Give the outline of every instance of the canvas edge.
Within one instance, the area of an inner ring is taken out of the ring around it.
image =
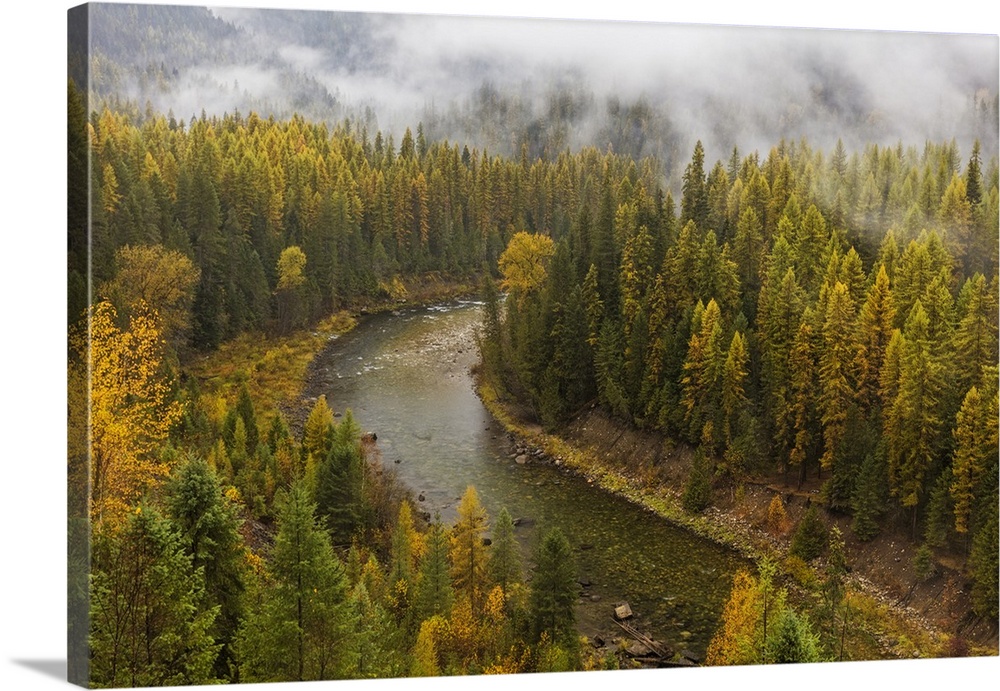
[[[67,9],[67,267],[67,603],[67,682],[85,687],[89,686],[89,606],[90,546],[89,499],[89,361],[89,322],[81,316],[90,302],[91,282],[90,201],[90,151],[87,128],[89,116],[90,6],[85,4]],[[74,358],[74,349],[82,348],[84,352]]]

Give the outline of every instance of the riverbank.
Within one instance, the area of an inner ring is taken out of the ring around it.
[[[283,336],[272,336],[259,332],[245,333],[222,344],[212,353],[193,356],[183,364],[183,371],[197,380],[202,395],[214,396],[230,403],[235,400],[241,385],[246,384],[258,410],[279,410],[293,426],[301,423],[314,401],[308,400],[304,394],[317,355],[332,341],[353,330],[362,316],[419,305],[429,304],[474,294],[478,289],[478,277],[451,277],[434,272],[417,277],[395,281],[378,297],[362,298],[346,306],[312,326]]]
[[[503,400],[494,387],[477,376],[477,389],[481,400],[497,421],[520,441],[530,459],[568,467],[601,488],[639,504],[655,514],[698,535],[733,548],[754,562],[768,557],[778,565],[797,605],[809,610],[826,570],[822,558],[810,565],[788,556],[791,530],[810,504],[820,499],[818,482],[798,488],[784,483],[781,478],[761,478],[730,490],[715,490],[712,505],[702,514],[690,514],[681,507],[681,493],[691,465],[692,451],[657,434],[640,431],[609,417],[595,406],[581,412],[562,429],[560,435],[547,434],[511,401]],[[845,659],[898,659],[997,654],[996,628],[971,616],[964,576],[941,559],[932,578],[919,579],[912,564],[915,547],[904,537],[887,532],[868,543],[857,542],[849,528],[849,518],[826,515],[827,523],[838,526],[844,536],[849,567],[847,601],[850,605],[851,622]],[[768,520],[768,508],[774,496],[781,496],[789,519],[783,529],[775,530]]]

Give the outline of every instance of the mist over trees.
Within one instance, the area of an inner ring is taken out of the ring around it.
[[[427,139],[457,141],[509,157],[550,158],[591,145],[630,157],[656,156],[675,182],[696,139],[704,141],[712,158],[724,158],[733,147],[766,149],[780,139],[808,138],[816,147],[831,148],[839,138],[851,149],[868,144],[921,144],[926,139],[955,139],[966,151],[978,137],[987,152],[996,149],[997,83],[995,44],[990,37],[590,22],[217,8],[95,5],[93,84],[95,95],[119,108],[127,105],[141,115],[148,106],[181,119],[238,112],[285,118],[294,113],[333,124],[346,119],[399,140],[405,129],[421,122]]]

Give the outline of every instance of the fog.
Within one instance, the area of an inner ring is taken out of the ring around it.
[[[429,137],[468,143],[513,156],[525,145],[531,155],[548,155],[589,145],[662,158],[669,171],[688,156],[696,138],[704,142],[709,159],[726,157],[733,147],[765,152],[781,139],[807,138],[815,147],[830,148],[839,137],[853,150],[867,143],[921,145],[927,140],[956,139],[964,154],[978,137],[988,153],[997,148],[998,37],[983,35],[761,28],[568,20],[487,18],[212,8],[190,8],[191,25],[184,30],[195,35],[213,21],[226,27],[226,44],[198,59],[198,51],[186,50],[183,60],[170,60],[169,49],[177,22],[161,29],[166,64],[180,63],[167,88],[151,89],[136,78],[118,80],[127,97],[182,115],[253,110],[282,117],[294,112],[335,122],[347,117],[396,137],[421,121]]]

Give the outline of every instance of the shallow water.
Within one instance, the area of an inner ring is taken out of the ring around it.
[[[320,357],[318,374],[329,403],[337,413],[350,408],[363,430],[376,432],[386,466],[394,467],[413,492],[424,497],[421,508],[432,513],[439,510],[445,523],[453,521],[458,500],[469,484],[474,484],[491,518],[505,505],[513,517],[532,519],[535,523],[517,528],[526,565],[536,540],[550,527],[560,526],[574,548],[579,579],[590,582],[577,613],[583,633],[619,632],[611,622],[612,604],[625,599],[636,613],[640,627],[670,645],[702,655],[716,627],[735,572],[744,562],[733,552],[676,527],[645,510],[546,464],[515,464],[510,441],[476,397],[468,368],[477,360],[474,333],[480,318],[480,304],[461,301],[429,307],[413,308],[366,318],[354,331],[337,339]]]

